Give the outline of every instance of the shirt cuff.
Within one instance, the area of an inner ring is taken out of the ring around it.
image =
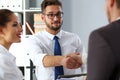
[[[35,59],[34,63],[35,61],[35,66],[43,66],[44,68],[43,64],[43,60],[44,56],[48,55],[46,54],[39,54],[37,55],[36,55]]]

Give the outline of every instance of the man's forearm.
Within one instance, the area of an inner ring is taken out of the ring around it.
[[[46,55],[43,60],[43,65],[46,67],[52,67],[57,66],[61,66],[61,61],[63,58],[63,56],[54,56]]]

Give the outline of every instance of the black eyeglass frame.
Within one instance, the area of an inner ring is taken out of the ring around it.
[[[52,19],[56,17],[58,18],[62,18],[64,13],[63,12],[59,12],[55,14],[51,13],[49,13],[47,14],[43,13],[43,15],[45,15],[50,19]]]

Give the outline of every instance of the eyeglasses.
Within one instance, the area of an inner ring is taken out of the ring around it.
[[[42,13],[45,15],[50,19],[52,19],[56,16],[58,18],[62,18],[63,16],[63,12],[59,12],[56,14],[51,14],[53,13],[48,14]]]

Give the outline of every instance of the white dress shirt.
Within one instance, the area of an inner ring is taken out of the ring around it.
[[[56,35],[53,35],[49,33],[45,30],[41,32],[39,32],[36,34],[35,34],[28,39],[27,44],[27,50],[30,56],[30,58],[33,62],[36,67],[36,72],[37,80],[54,80],[54,67],[45,67],[43,66],[43,62],[42,62],[45,55],[54,55],[54,42],[53,37]],[[83,47],[81,43],[81,41],[78,35],[71,33],[61,30],[56,36],[58,36],[59,37],[59,41],[61,46],[62,55],[65,55],[72,52],[80,52],[82,56],[83,53],[85,53]],[[74,74],[78,73],[79,74],[81,73],[81,69],[68,69],[64,68],[64,74],[70,75],[68,74]]]
[[[1,45],[0,46],[0,80],[23,80],[23,78],[22,73],[16,65],[15,61],[15,57],[5,48]]]

